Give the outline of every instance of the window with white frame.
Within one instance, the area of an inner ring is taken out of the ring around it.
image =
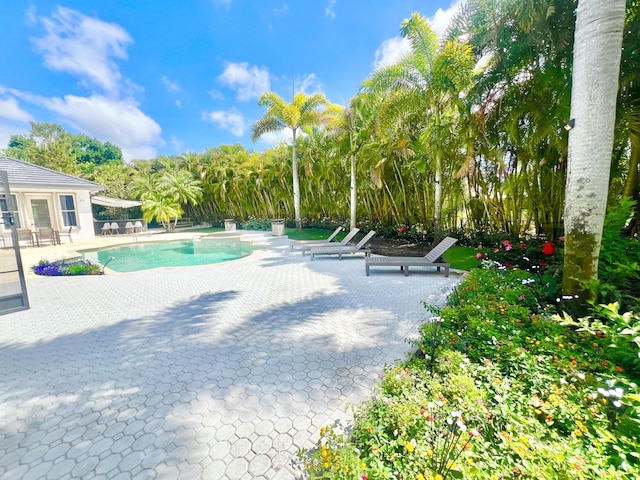
[[[61,212],[64,227],[77,227],[77,216],[76,212],[74,196],[72,195],[59,195],[60,200]]]
[[[12,202],[13,205],[10,206],[5,194],[0,194],[0,209],[2,213],[2,218],[5,222],[5,214],[10,213],[13,219],[13,226],[16,228],[21,228],[19,214],[17,210],[17,202],[16,195],[12,194],[11,196],[13,201]],[[10,227],[6,223],[4,226],[5,230]]]

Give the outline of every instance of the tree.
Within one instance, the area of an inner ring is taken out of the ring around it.
[[[566,299],[578,297],[583,301],[593,299],[593,282],[597,279],[598,261],[608,193],[616,111],[616,103],[625,12],[625,0],[611,0],[605,3],[598,0],[579,0],[577,12],[574,47],[573,80],[571,99],[571,115],[573,126],[569,133],[569,147],[564,219],[566,240],[564,262],[563,293]]]
[[[18,157],[32,163],[65,173],[73,175],[77,175],[79,171],[72,143],[72,135],[67,132],[59,125],[51,123],[43,123],[31,122],[31,131],[28,136],[15,136],[10,139],[9,150],[15,149]]]
[[[83,134],[79,135],[72,135],[72,140],[73,150],[78,163],[91,163],[97,165],[101,165],[107,163],[124,163],[122,153],[120,148],[108,142],[103,143],[96,139]]]
[[[335,147],[339,156],[345,156],[349,159],[350,181],[350,229],[356,228],[357,200],[357,182],[356,161],[358,156],[362,154],[364,147],[372,138],[373,128],[375,117],[375,105],[381,103],[374,100],[374,95],[362,93],[352,99],[348,107],[343,109],[335,104],[330,107],[334,114],[330,116],[327,134],[336,140]]]
[[[296,140],[298,133],[302,128],[323,124],[323,112],[317,109],[329,103],[325,96],[317,93],[309,96],[303,93],[295,94],[292,103],[288,104],[279,96],[271,91],[261,95],[258,105],[267,107],[267,111],[264,117],[256,122],[252,127],[252,141],[256,142],[263,134],[275,132],[288,128],[292,130],[292,167],[294,207],[296,227],[301,229],[300,187],[296,146]]]
[[[424,148],[432,161],[434,173],[435,193],[434,218],[435,238],[439,238],[442,206],[443,179],[442,174],[442,163],[447,153],[447,145],[453,151],[458,146],[450,139],[455,136],[463,104],[462,98],[471,84],[473,67],[475,62],[472,50],[470,45],[457,39],[450,40],[439,46],[437,36],[426,20],[415,12],[410,18],[403,21],[400,34],[411,42],[412,52],[396,64],[379,70],[365,83],[365,87],[379,94],[385,92],[387,97],[387,108],[383,107],[383,116],[387,116],[388,122],[405,122],[410,119],[420,124],[419,137]],[[416,108],[420,108],[419,117],[416,117]]]

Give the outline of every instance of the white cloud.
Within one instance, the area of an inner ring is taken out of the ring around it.
[[[166,76],[162,76],[161,79],[168,91],[173,92],[177,92],[182,91],[180,87],[177,83],[170,80]]]
[[[228,62],[224,71],[218,78],[220,82],[237,91],[237,97],[239,101],[248,101],[253,98],[257,98],[263,93],[269,91],[270,86],[269,74],[267,68],[259,68],[255,66],[250,67],[247,62],[239,63]]]
[[[263,134],[260,138],[260,141],[268,145],[274,145],[284,142],[290,144],[292,140],[292,131],[289,127],[284,129],[276,132],[271,132]]]
[[[0,149],[6,149],[12,135],[28,135],[29,128],[22,127],[9,123],[0,122]]]
[[[208,112],[204,112],[202,115],[203,120],[213,123],[222,129],[230,131],[234,135],[238,137],[243,136],[247,128],[247,123],[242,114],[234,107],[230,110],[220,110]]]
[[[325,10],[325,14],[331,18],[332,20],[336,18],[335,11],[335,6],[336,0],[329,0],[327,8]]]
[[[224,96],[220,91],[214,90],[208,90],[207,92],[211,97],[211,98],[215,100],[219,100],[224,98]]]
[[[50,110],[57,113],[79,130],[102,141],[109,141],[121,147],[125,160],[144,159],[156,157],[156,147],[166,144],[161,137],[161,127],[151,118],[144,114],[133,100],[115,100],[101,96],[81,97],[67,95],[62,98],[41,98],[40,103]]]
[[[408,39],[401,37],[395,37],[390,39],[385,40],[375,52],[374,69],[392,65],[396,63],[405,55],[411,52],[411,45]]]
[[[303,93],[316,92],[322,92],[323,87],[318,78],[315,74],[311,73],[304,76],[299,87],[299,91]]]
[[[432,18],[429,19],[431,26],[438,36],[440,38],[442,38],[446,31],[453,17],[457,12],[460,6],[463,2],[463,0],[456,0],[448,9],[444,10],[441,8],[438,9]]]
[[[288,4],[285,2],[281,8],[275,7],[273,9],[274,14],[277,15],[285,15],[288,11]]]
[[[183,146],[183,142],[173,135],[171,135],[169,140],[171,144],[175,151],[180,152],[182,151]]]
[[[37,49],[44,54],[45,64],[48,68],[73,74],[92,85],[96,85],[109,94],[117,95],[123,78],[114,59],[127,59],[126,47],[133,40],[121,26],[89,17],[70,9],[59,6],[50,17],[43,17],[39,19],[46,31],[46,36],[32,40]]]
[[[28,122],[33,120],[33,117],[27,112],[21,109],[16,99],[11,97],[6,99],[0,99],[0,117],[10,120],[20,122]]]

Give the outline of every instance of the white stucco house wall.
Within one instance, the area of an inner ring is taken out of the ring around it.
[[[60,231],[68,231],[71,227],[73,239],[89,239],[95,237],[91,201],[91,194],[104,190],[102,185],[20,160],[0,156],[0,171],[6,171],[15,210],[11,211],[16,227],[34,231],[45,226]],[[10,202],[5,197],[4,192],[0,192],[0,209],[4,212],[10,211]],[[6,233],[10,227],[6,225],[0,225],[0,233]]]

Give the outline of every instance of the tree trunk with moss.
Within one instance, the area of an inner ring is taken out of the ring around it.
[[[571,116],[575,123],[569,134],[568,166],[564,220],[566,239],[564,264],[563,293],[565,297],[586,301],[594,298],[594,283],[597,279],[598,262],[608,191],[616,109],[616,101],[625,11],[625,0],[612,0],[605,2],[598,0],[580,0],[578,4],[574,49],[574,61],[572,77]]]

